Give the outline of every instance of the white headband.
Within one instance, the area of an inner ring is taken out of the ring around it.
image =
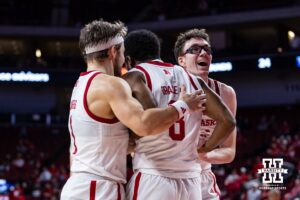
[[[98,43],[98,44],[94,46],[90,46],[85,48],[85,54],[88,54],[103,50],[107,49],[113,46],[114,45],[119,44],[124,41],[123,37],[119,36],[117,36],[109,40],[105,43]]]

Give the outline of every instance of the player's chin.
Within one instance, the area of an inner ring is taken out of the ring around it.
[[[209,67],[205,68],[201,67],[203,68],[199,68],[198,71],[198,75],[200,76],[204,75],[208,75],[209,73]]]

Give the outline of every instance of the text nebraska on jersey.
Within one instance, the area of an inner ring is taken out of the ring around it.
[[[179,94],[179,87],[177,86],[172,86],[166,85],[168,86],[161,86],[161,88],[162,94],[166,95],[173,94]]]

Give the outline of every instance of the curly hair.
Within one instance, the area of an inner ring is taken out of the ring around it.
[[[148,30],[142,29],[138,30],[136,30],[129,33],[125,39],[124,46],[125,44],[125,56],[129,56],[137,61],[144,62],[148,60],[152,60],[155,59],[160,58],[160,43],[159,39],[156,34]]]

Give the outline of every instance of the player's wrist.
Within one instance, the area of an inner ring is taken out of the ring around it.
[[[175,108],[177,110],[178,114],[178,119],[182,118],[185,112],[190,110],[189,109],[189,108],[187,104],[182,100],[177,100],[177,101],[169,105]]]

